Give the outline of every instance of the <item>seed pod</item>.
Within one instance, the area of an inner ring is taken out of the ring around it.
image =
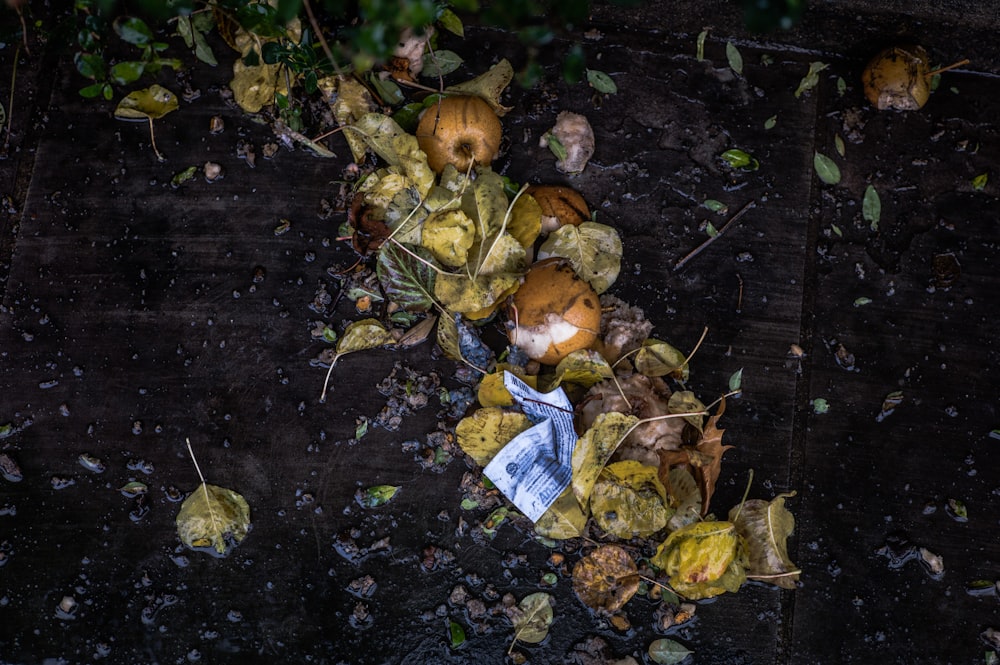
[[[926,51],[921,46],[908,46],[904,47],[890,47],[878,53],[867,65],[862,75],[862,80],[866,97],[879,110],[891,109],[904,111],[921,109],[926,103],[930,95],[930,68]]]

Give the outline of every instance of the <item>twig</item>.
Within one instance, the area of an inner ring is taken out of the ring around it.
[[[934,76],[942,73],[956,68],[970,63],[970,60],[966,58],[962,60],[946,66],[937,69],[929,72],[925,75],[925,78],[929,79]]]
[[[309,21],[324,52],[338,76],[342,76],[345,74],[338,65],[330,48],[320,28],[313,11],[309,0],[303,0],[303,5],[306,11]]]
[[[738,281],[739,285],[738,294],[738,300],[736,308],[736,312],[737,314],[741,313],[742,308],[742,304],[744,285],[743,279],[739,273],[736,273],[736,277]]]
[[[146,118],[148,119],[151,141],[152,148],[157,157],[158,161],[163,162],[167,160],[160,152],[157,147],[155,142],[155,138],[153,126],[153,119],[150,115]]]
[[[692,251],[677,262],[674,267],[675,272],[683,268],[686,264],[719,238],[738,220],[749,210],[755,206],[756,202],[753,199],[742,208],[720,229],[717,234],[708,238],[701,244]]]
[[[6,157],[8,153],[12,124],[13,108],[17,66],[19,57],[20,47],[19,45],[15,51],[12,68],[12,72],[10,90],[10,95],[6,113],[7,119],[6,132],[2,152],[0,152],[0,156]]]

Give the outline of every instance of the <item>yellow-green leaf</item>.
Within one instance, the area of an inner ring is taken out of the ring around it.
[[[130,120],[158,119],[178,108],[178,99],[174,93],[158,84],[154,84],[148,88],[132,92],[120,101],[114,113],[116,118]]]
[[[588,389],[604,380],[614,378],[614,372],[607,360],[598,351],[583,349],[572,352],[560,361],[555,369],[555,377],[549,388],[550,391],[563,383],[573,383]]]
[[[572,479],[571,483],[575,497],[582,507],[588,507],[592,489],[608,460],[632,428],[639,421],[637,417],[617,412],[609,412],[598,415],[590,429],[578,440],[572,456]]]
[[[433,213],[424,220],[421,231],[421,244],[431,252],[438,261],[447,266],[454,267],[464,266],[468,259],[468,252],[474,243],[475,231],[472,220],[462,211],[457,209]]]
[[[746,579],[746,546],[732,522],[713,521],[693,523],[673,532],[658,548],[650,563],[668,575],[671,587],[682,596],[695,600],[713,597],[727,591],[736,592]]]
[[[182,542],[190,548],[208,552],[220,557],[225,557],[245,538],[251,527],[249,506],[244,498],[235,491],[209,484],[204,483],[182,503],[176,521],[177,532]]]
[[[462,419],[456,427],[456,438],[459,445],[479,466],[486,466],[496,453],[516,436],[534,425],[524,413],[507,411],[497,407],[480,408],[473,414]]]
[[[500,175],[490,169],[484,168],[479,170],[478,175],[472,187],[467,188],[462,198],[461,205],[463,210],[475,224],[477,236],[480,239],[492,236],[500,230],[507,212],[508,202],[504,189],[503,180]]]
[[[802,78],[794,94],[796,98],[800,97],[803,93],[815,87],[819,81],[819,72],[827,69],[829,65],[822,62],[817,61],[810,63],[807,74]]]
[[[564,257],[569,260],[576,274],[589,283],[598,294],[604,293],[616,280],[620,271],[623,248],[619,235],[613,227],[594,222],[583,222],[579,226],[567,224],[550,234],[539,250],[538,260],[554,256]]]
[[[378,485],[367,488],[363,490],[359,489],[356,494],[356,498],[359,504],[365,508],[374,508],[388,503],[396,494],[399,490],[401,486],[383,485]]]
[[[677,391],[672,394],[668,402],[668,412],[674,414],[680,414],[684,413],[695,414],[699,414],[705,411],[706,407],[695,395],[692,391]],[[692,425],[700,432],[703,430],[704,415],[689,415],[683,419]]]
[[[377,348],[381,346],[390,345],[396,343],[391,333],[376,319],[369,318],[353,322],[346,328],[337,345],[337,357],[358,351]]]
[[[541,232],[541,209],[538,203],[532,196],[522,195],[513,204],[507,224],[506,231],[515,238],[526,248],[531,247]]]
[[[603,470],[593,488],[590,497],[590,510],[599,527],[609,534],[625,540],[635,537],[648,537],[664,528],[671,514],[666,505],[666,491],[659,479],[657,467],[646,465],[634,460],[626,460],[607,465]]]
[[[463,274],[439,274],[435,281],[434,289],[436,299],[450,311],[460,313],[475,313],[497,306],[502,299],[518,288],[521,279],[515,274],[485,275],[472,279]]]
[[[486,72],[468,81],[455,85],[447,87],[445,92],[450,93],[474,95],[482,98],[491,106],[498,116],[504,116],[511,108],[500,105],[500,97],[512,80],[514,73],[513,68],[508,60],[504,59],[494,65]]]
[[[582,535],[588,516],[574,496],[572,488],[568,487],[535,523],[533,528],[538,535],[557,540],[561,540],[578,537]]]
[[[318,87],[323,93],[325,99],[332,100],[331,105],[334,117],[340,126],[352,125],[359,119],[372,111],[376,107],[370,91],[358,80],[354,77],[328,77],[318,81]],[[352,153],[354,160],[359,163],[363,161],[367,147],[363,136],[358,132],[351,129],[345,129],[342,133]]]
[[[688,379],[690,371],[684,354],[676,348],[665,342],[650,338],[645,341],[637,353],[634,362],[637,372],[649,377],[659,377],[669,375],[684,382]]]

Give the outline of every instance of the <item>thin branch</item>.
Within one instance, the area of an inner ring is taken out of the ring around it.
[[[5,157],[8,153],[12,127],[13,108],[15,96],[14,97],[18,58],[19,60],[20,45],[15,51],[13,62],[10,89],[10,95],[7,110],[7,119],[6,134],[1,155]]]
[[[344,73],[337,63],[331,50],[321,30],[313,11],[309,0],[303,0],[303,5],[306,11],[310,23],[316,36],[319,41],[324,52],[338,76],[343,76]]]
[[[934,76],[942,73],[948,71],[955,69],[959,67],[970,63],[970,60],[966,58],[962,60],[946,66],[937,69],[929,72],[925,75],[925,78],[929,79]]]
[[[752,200],[740,210],[719,230],[717,234],[708,238],[701,244],[677,262],[673,269],[675,272],[680,270],[691,260],[697,256],[705,249],[719,238],[738,220],[749,210],[756,205],[756,201]]]

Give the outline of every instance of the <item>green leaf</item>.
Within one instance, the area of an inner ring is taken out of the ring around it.
[[[176,528],[181,541],[190,548],[205,551],[219,557],[225,557],[245,538],[251,527],[249,506],[244,498],[235,491],[206,483],[202,483],[182,504],[176,519]]]
[[[463,644],[466,640],[466,635],[462,626],[458,623],[450,619],[449,624],[449,634],[450,644],[452,648],[457,648]]]
[[[74,62],[78,72],[83,76],[90,79],[100,80],[105,78],[106,72],[106,64],[100,55],[77,52],[74,57]]]
[[[112,66],[109,72],[109,78],[115,83],[121,85],[126,85],[139,79],[145,70],[145,63],[141,61],[127,61],[120,62]]]
[[[85,98],[92,98],[96,97],[102,93],[105,84],[99,83],[95,83],[79,90],[80,95]]]
[[[846,147],[843,139],[838,133],[834,138],[835,148],[840,157],[845,157],[846,151]]]
[[[713,199],[707,199],[702,203],[702,207],[719,214],[725,214],[728,210],[728,205]]]
[[[191,166],[176,174],[175,174],[171,180],[171,186],[175,188],[188,181],[194,178],[199,169],[199,166]]]
[[[208,44],[203,34],[196,30],[193,34],[195,53],[196,57],[201,61],[211,66],[216,66],[218,62],[211,48]]]
[[[862,211],[863,219],[868,222],[872,231],[877,231],[880,219],[881,211],[881,201],[878,193],[872,185],[868,185],[863,198],[862,207]]]
[[[367,488],[363,490],[359,489],[356,495],[356,499],[363,508],[372,508],[384,505],[394,498],[401,486],[383,485],[378,485]]]
[[[654,641],[648,646],[648,653],[651,660],[658,665],[677,665],[694,653],[681,644],[673,640],[666,638],[662,638]]]
[[[843,97],[846,92],[847,88],[846,81],[842,77],[838,77],[836,83],[836,88],[839,96]]]
[[[401,246],[393,242],[386,242],[379,251],[376,269],[379,281],[388,299],[411,311],[425,311],[433,307],[435,300],[433,295],[436,275],[434,258],[426,248],[411,246]]]
[[[588,83],[596,90],[601,93],[608,94],[616,94],[618,91],[617,85],[609,75],[601,71],[587,69],[586,72]]]
[[[143,20],[135,17],[120,17],[114,21],[114,30],[124,41],[137,46],[145,46],[150,44],[153,40],[153,33]]]
[[[464,37],[464,28],[462,20],[449,8],[445,8],[438,17],[438,23],[444,28],[450,32],[460,37]]]
[[[867,297],[860,297],[855,299],[853,303],[853,307],[859,307],[867,305],[872,302],[871,298]]]
[[[820,415],[825,414],[829,411],[830,407],[829,402],[824,398],[814,398],[810,403],[812,407],[815,414]]]
[[[708,30],[704,30],[697,35],[696,50],[696,59],[700,61],[705,59],[704,56],[704,47],[706,39],[708,35]]]
[[[777,121],[777,115],[773,115],[766,120],[765,119],[764,125],[764,129],[767,130],[773,129],[776,125]]]
[[[557,160],[562,161],[566,160],[568,154],[567,150],[560,140],[554,135],[548,132],[545,136],[547,143],[549,149],[557,159]]]
[[[731,69],[739,75],[743,75],[743,67],[744,65],[742,55],[736,46],[731,42],[727,42],[726,47],[726,53],[728,62]]]
[[[515,630],[514,641],[536,644],[544,640],[547,635],[553,619],[553,612],[550,595],[542,592],[527,595],[518,605],[519,613],[515,615],[513,621]]]
[[[988,174],[989,173],[985,172],[981,174],[974,177],[971,182],[972,186],[975,191],[983,191],[987,183],[988,179]]]
[[[829,65],[822,62],[811,62],[809,68],[808,73],[802,78],[794,94],[797,99],[805,92],[815,87],[819,81],[819,72],[825,70]]]
[[[710,237],[714,237],[718,235],[719,232],[711,222],[706,222],[705,230],[707,235]]]
[[[447,75],[457,70],[464,62],[463,58],[453,51],[447,50],[435,50],[437,51],[425,53],[422,57],[423,66],[420,75],[424,77],[430,77],[434,78]]]
[[[814,168],[819,178],[825,183],[831,185],[835,185],[841,181],[841,173],[839,168],[834,161],[822,153],[814,152]]]
[[[193,36],[194,31],[192,25],[191,16],[177,16],[177,34],[181,36],[188,48],[193,48],[194,45]]]
[[[730,167],[750,171],[756,171],[759,167],[759,162],[751,154],[739,149],[730,149],[722,153],[721,157]]]
[[[742,385],[743,367],[730,376],[728,384],[729,390],[732,392],[738,392],[742,390]]]

